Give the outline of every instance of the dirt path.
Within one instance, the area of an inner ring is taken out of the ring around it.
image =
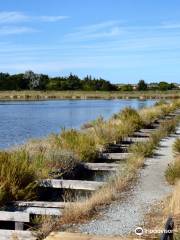
[[[122,193],[123,197],[121,201],[111,204],[109,208],[103,212],[102,217],[98,219],[92,221],[79,227],[80,231],[91,234],[106,235],[122,235],[122,236],[134,231],[136,227],[143,223],[143,219],[145,214],[150,210],[150,206],[170,194],[171,188],[166,181],[164,175],[166,169],[169,163],[173,160],[172,145],[177,137],[177,135],[172,135],[171,137],[163,139],[158,150],[156,150],[154,158],[148,158],[145,162],[145,167],[140,171],[140,175],[138,180],[135,186],[128,192]],[[180,127],[177,132],[180,133]]]

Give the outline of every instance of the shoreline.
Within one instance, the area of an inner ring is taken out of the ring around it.
[[[180,90],[170,90],[168,91],[139,91],[129,92],[111,91],[107,92],[103,91],[0,91],[0,101],[37,101],[62,100],[66,100],[70,99],[75,100],[86,100],[90,99],[95,100],[102,99],[106,100],[117,99],[138,99],[142,100],[151,99],[176,99],[180,98]]]

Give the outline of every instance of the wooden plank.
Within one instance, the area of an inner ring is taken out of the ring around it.
[[[132,155],[132,153],[103,153],[103,157],[104,159],[115,160],[122,160],[126,159]]]
[[[45,215],[56,216],[60,216],[62,215],[62,211],[58,208],[51,208],[35,207],[28,207],[22,212],[24,212],[35,215]]]
[[[136,142],[145,142],[150,138],[138,137],[129,137],[125,139],[129,140],[127,141]]]
[[[12,212],[6,211],[0,211],[0,221],[8,221],[23,222],[28,222],[30,221],[30,217],[28,213],[26,213],[19,211]]]
[[[34,236],[33,237],[33,233],[29,231],[25,231],[9,230],[0,230],[0,240],[34,240],[38,239]]]
[[[153,129],[150,128],[148,129],[141,129],[140,131],[144,133],[152,133],[158,129],[151,128]]]
[[[119,164],[113,163],[85,163],[84,166],[88,169],[94,171],[117,171],[117,170],[119,166]]]
[[[63,232],[53,232],[44,240],[61,240],[59,239],[66,240],[137,240],[137,238],[128,237],[112,236],[100,236],[88,234],[75,233]],[[141,239],[143,239],[142,237]]]
[[[66,189],[83,190],[88,190],[93,191],[97,189],[103,185],[105,183],[103,182],[90,181],[76,180],[66,180],[50,179],[46,179],[41,181],[40,182],[40,186],[43,187],[57,188]]]
[[[15,230],[23,230],[24,228],[24,223],[22,222],[15,222]]]
[[[69,206],[69,202],[56,202],[40,201],[15,201],[17,202],[12,202],[12,204],[16,205],[14,206],[23,207],[34,207],[49,208],[57,208],[64,209],[68,204]]]
[[[150,136],[150,133],[146,132],[142,132],[140,131],[138,132],[134,132],[133,137],[142,137],[146,138]]]

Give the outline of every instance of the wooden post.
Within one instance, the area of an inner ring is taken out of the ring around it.
[[[174,222],[172,218],[173,217],[169,217],[165,225],[165,230],[163,234],[161,235],[160,240],[173,240],[173,236]]]
[[[24,223],[22,222],[15,222],[15,230],[24,230]]]

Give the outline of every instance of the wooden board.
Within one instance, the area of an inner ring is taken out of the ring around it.
[[[23,207],[34,207],[49,208],[58,208],[62,209],[66,207],[65,206],[69,204],[69,202],[56,202],[40,201],[15,201],[17,202],[12,202],[12,204],[16,205],[14,206]]]
[[[0,230],[0,240],[34,240],[38,239],[34,236],[33,237],[33,233],[29,231],[25,231],[9,230]]]
[[[57,216],[61,216],[62,214],[62,210],[61,210],[58,208],[51,208],[35,207],[28,207],[22,212],[24,212],[35,215],[42,215]]]
[[[151,128],[153,129],[150,128],[148,129],[141,129],[140,131],[144,133],[152,133],[158,129]]]
[[[105,159],[118,160],[122,160],[126,159],[132,155],[131,153],[103,153],[103,158]]]
[[[19,222],[23,222],[25,223],[30,221],[30,218],[29,213],[27,213],[19,211],[12,212],[6,211],[0,211],[0,221],[10,221]]]
[[[85,234],[77,233],[60,232],[56,233],[57,232],[52,232],[45,240],[76,240],[137,240],[137,238],[122,237],[106,236],[101,236]],[[143,239],[142,237],[141,239]]]
[[[119,166],[119,164],[113,163],[85,163],[84,165],[87,169],[95,171],[117,171],[117,170]]]
[[[39,185],[42,187],[58,188],[65,189],[69,189],[84,190],[88,190],[92,191],[97,189],[103,185],[105,183],[103,182],[90,181],[76,180],[64,180],[50,179],[47,179],[40,181]]]
[[[146,138],[150,136],[150,133],[146,132],[138,131],[140,132],[134,132],[133,136],[136,137],[145,137]]]
[[[127,141],[136,142],[145,142],[149,139],[148,138],[140,137],[127,137],[126,139]]]

